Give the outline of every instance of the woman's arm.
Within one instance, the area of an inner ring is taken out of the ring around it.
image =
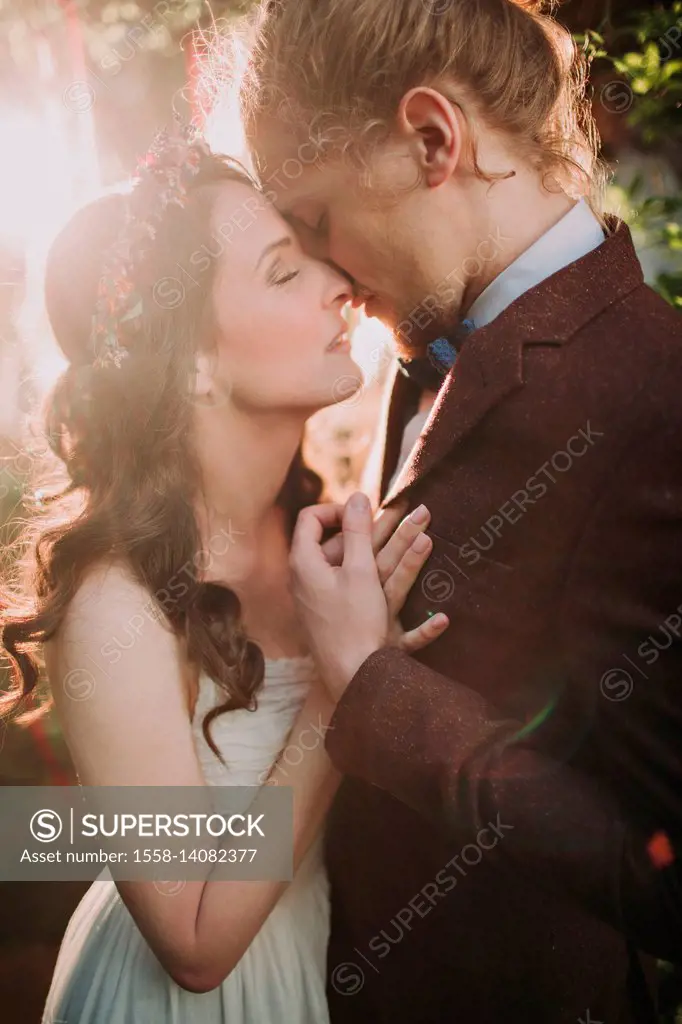
[[[86,786],[205,786],[187,713],[179,643],[172,633],[151,615],[149,594],[117,568],[93,571],[76,595],[57,638],[46,645],[46,661],[56,706],[80,782]],[[183,987],[199,993],[218,986],[239,961],[289,883],[283,882],[213,881],[190,881],[173,898],[159,892],[152,881],[118,881],[116,886],[145,939],[167,972]],[[269,781],[291,786],[294,794],[294,867],[295,871],[319,831],[340,779],[328,760],[322,738],[313,751],[299,741],[312,726],[323,732],[331,715],[331,705],[319,686],[312,689],[288,740],[307,752],[297,765],[274,770]],[[79,700],[70,699],[69,691],[75,673],[80,673]],[[83,678],[89,678],[90,697],[83,701]]]

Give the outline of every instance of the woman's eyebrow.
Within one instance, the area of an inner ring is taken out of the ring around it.
[[[283,236],[283,237],[267,245],[261,254],[257,262],[255,269],[258,270],[264,259],[274,251],[278,249],[287,247],[292,245],[292,240],[291,236]]]

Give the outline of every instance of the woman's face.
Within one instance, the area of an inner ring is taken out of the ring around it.
[[[361,387],[361,372],[351,358],[342,306],[352,298],[349,283],[338,271],[304,253],[293,230],[256,190],[240,182],[227,182],[221,186],[213,209],[211,241],[204,254],[193,254],[188,274],[193,275],[209,255],[217,261],[213,296],[218,333],[211,373],[214,386],[228,395],[231,403],[246,411],[301,411],[306,415],[346,398]]]

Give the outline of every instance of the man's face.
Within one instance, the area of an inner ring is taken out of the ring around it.
[[[367,315],[380,318],[393,331],[402,323],[410,322],[409,339],[400,331],[402,341],[417,345],[426,340],[425,334],[439,335],[437,317],[419,316],[426,298],[433,309],[438,300],[434,288],[434,268],[429,265],[430,245],[428,218],[434,211],[428,208],[430,191],[418,185],[418,171],[408,150],[398,142],[390,143],[368,155],[361,167],[347,157],[317,158],[311,143],[298,147],[275,125],[257,133],[254,151],[262,183],[280,212],[292,223],[306,249],[315,256],[332,262],[351,277],[359,300],[364,301]],[[415,320],[434,326],[424,332],[415,326]],[[438,320],[448,319],[445,308]]]

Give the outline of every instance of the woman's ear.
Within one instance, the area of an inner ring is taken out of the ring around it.
[[[231,394],[231,386],[222,377],[222,373],[217,373],[217,354],[198,353],[195,359],[194,379],[192,392],[195,405],[210,408],[224,407],[229,401]]]
[[[193,396],[197,402],[203,405],[211,405],[213,392],[214,388],[211,361],[210,355],[204,353],[200,353],[196,355],[193,389]]]
[[[431,187],[438,187],[451,177],[459,162],[463,145],[463,125],[460,120],[461,115],[458,107],[436,89],[425,87],[417,87],[408,91],[402,98],[398,113],[398,127],[413,148],[418,162],[427,184]]]

